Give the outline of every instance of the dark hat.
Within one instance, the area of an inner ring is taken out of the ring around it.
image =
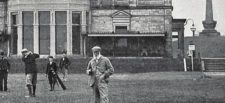
[[[48,56],[48,58],[52,58],[53,60],[53,56]]]
[[[63,51],[62,49],[62,53],[65,54],[68,52],[64,49]]]
[[[0,51],[0,55],[4,55],[4,52],[1,48]]]

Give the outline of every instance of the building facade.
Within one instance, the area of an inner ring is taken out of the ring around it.
[[[103,49],[103,53],[108,56],[116,56],[137,57],[141,56],[154,57],[171,57],[172,55],[172,8],[173,10],[172,4],[172,0],[92,0],[91,11],[91,29],[88,35],[90,43],[89,48],[94,45],[100,45]]]
[[[32,51],[36,53],[40,53],[42,55],[56,55],[61,54],[63,50],[66,50],[68,55],[84,55],[83,47],[84,43],[82,33],[86,34],[87,25],[86,18],[89,18],[88,11],[89,13],[90,4],[88,0],[8,0],[8,31],[11,35],[10,46],[10,53],[13,55],[20,55],[21,48],[27,48]]]
[[[173,52],[172,47],[172,33],[173,27],[172,23],[173,19],[172,14],[173,7],[172,4],[172,0],[6,0],[7,10],[7,24],[6,29],[8,34],[10,34],[10,38],[8,41],[8,48],[7,50],[10,55],[15,56],[21,55],[20,51],[24,48],[27,48],[36,53],[43,55],[51,55],[56,56],[62,54],[62,51],[66,50],[68,55],[73,56],[92,56],[91,47],[97,45],[101,46],[103,55],[114,57],[172,57]],[[180,35],[183,35],[182,30]]]

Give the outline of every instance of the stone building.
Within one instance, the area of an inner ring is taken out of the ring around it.
[[[91,11],[92,19],[90,31],[88,35],[91,41],[89,46],[100,45],[103,49],[103,54],[110,56],[126,56],[131,57],[135,56],[136,57],[140,56],[157,57],[171,57],[172,55],[172,8],[173,10],[172,4],[172,0],[92,0]]]
[[[36,53],[40,53],[42,55],[56,55],[61,54],[63,50],[66,50],[68,55],[84,55],[84,43],[82,33],[86,33],[87,26],[86,21],[88,17],[89,8],[90,8],[88,0],[8,0],[8,17],[7,15],[8,23],[8,31],[11,35],[10,46],[10,51],[11,55],[20,55],[21,48],[27,48],[32,51]]]
[[[173,8],[172,4],[172,0],[7,0],[7,33],[11,35],[8,41],[8,53],[13,56],[21,55],[20,51],[24,48],[27,48],[35,53],[39,53],[44,56],[51,55],[56,56],[61,54],[63,50],[66,50],[68,55],[75,56],[91,56],[91,46],[98,45],[103,48],[102,53],[107,56],[116,57],[168,57],[172,57],[173,52],[172,47],[172,37],[173,27],[176,27],[179,32],[180,49],[182,49],[183,37],[182,26],[174,26],[173,20],[177,22],[175,24],[184,25],[185,20],[180,22],[172,18],[172,12]]]

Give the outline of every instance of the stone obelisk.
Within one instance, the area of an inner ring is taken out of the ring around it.
[[[217,22],[218,21],[214,21],[213,16],[213,11],[212,0],[206,0],[206,15],[205,20],[201,23],[203,23],[204,29],[200,34],[200,36],[220,36],[220,33],[215,30],[215,29]]]

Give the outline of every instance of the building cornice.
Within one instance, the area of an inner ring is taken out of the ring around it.
[[[114,9],[120,9],[118,10],[122,9],[120,10],[127,9],[172,9],[173,11],[173,6],[138,6],[134,7],[128,6],[112,6],[108,5],[110,6],[101,6],[103,7],[95,6],[90,8],[93,10],[99,10]]]

